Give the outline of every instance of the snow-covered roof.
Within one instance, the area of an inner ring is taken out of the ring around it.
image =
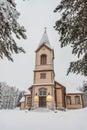
[[[25,101],[25,97],[22,97],[20,101],[20,102],[24,102]]]
[[[31,85],[33,86],[42,85],[40,86],[47,85],[54,85],[54,83],[41,83],[39,84],[35,84]]]
[[[42,45],[45,45],[49,47],[50,49],[51,47],[48,37],[46,30],[46,28],[44,32],[44,33],[40,41],[38,48]]]
[[[81,94],[84,93],[76,89],[66,89],[66,93],[69,94],[79,93]]]
[[[29,95],[30,93],[30,91],[29,91],[24,94],[25,95]]]

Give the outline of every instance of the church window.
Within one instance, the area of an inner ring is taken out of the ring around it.
[[[31,104],[31,98],[29,96],[27,99],[27,104],[29,108]]]
[[[41,65],[43,65],[47,64],[47,57],[44,53],[42,56],[41,54],[41,62],[40,60]]]
[[[39,96],[46,96],[46,89],[43,88],[39,90]]]
[[[41,73],[40,75],[40,79],[46,79],[46,73]]]
[[[68,96],[66,98],[67,105],[71,104],[71,98],[72,97]]]
[[[75,96],[75,104],[80,104],[80,97],[79,96]]]

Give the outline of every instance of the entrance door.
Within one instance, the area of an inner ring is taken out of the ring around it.
[[[46,89],[42,88],[39,90],[39,107],[46,107]]]
[[[46,97],[39,97],[39,107],[46,107]]]

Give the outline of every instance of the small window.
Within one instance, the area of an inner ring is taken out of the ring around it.
[[[44,55],[41,55],[41,62],[40,60],[41,65],[43,65],[47,64],[47,57],[44,53]]]
[[[79,96],[75,96],[75,104],[80,104],[80,97]]]
[[[46,79],[46,73],[41,73],[40,75],[40,79]]]
[[[72,97],[68,96],[66,98],[67,105],[71,104],[71,98]]]

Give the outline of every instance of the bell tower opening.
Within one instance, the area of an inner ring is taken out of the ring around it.
[[[42,65],[46,65],[47,63],[47,56],[44,54],[41,55],[40,64]]]

